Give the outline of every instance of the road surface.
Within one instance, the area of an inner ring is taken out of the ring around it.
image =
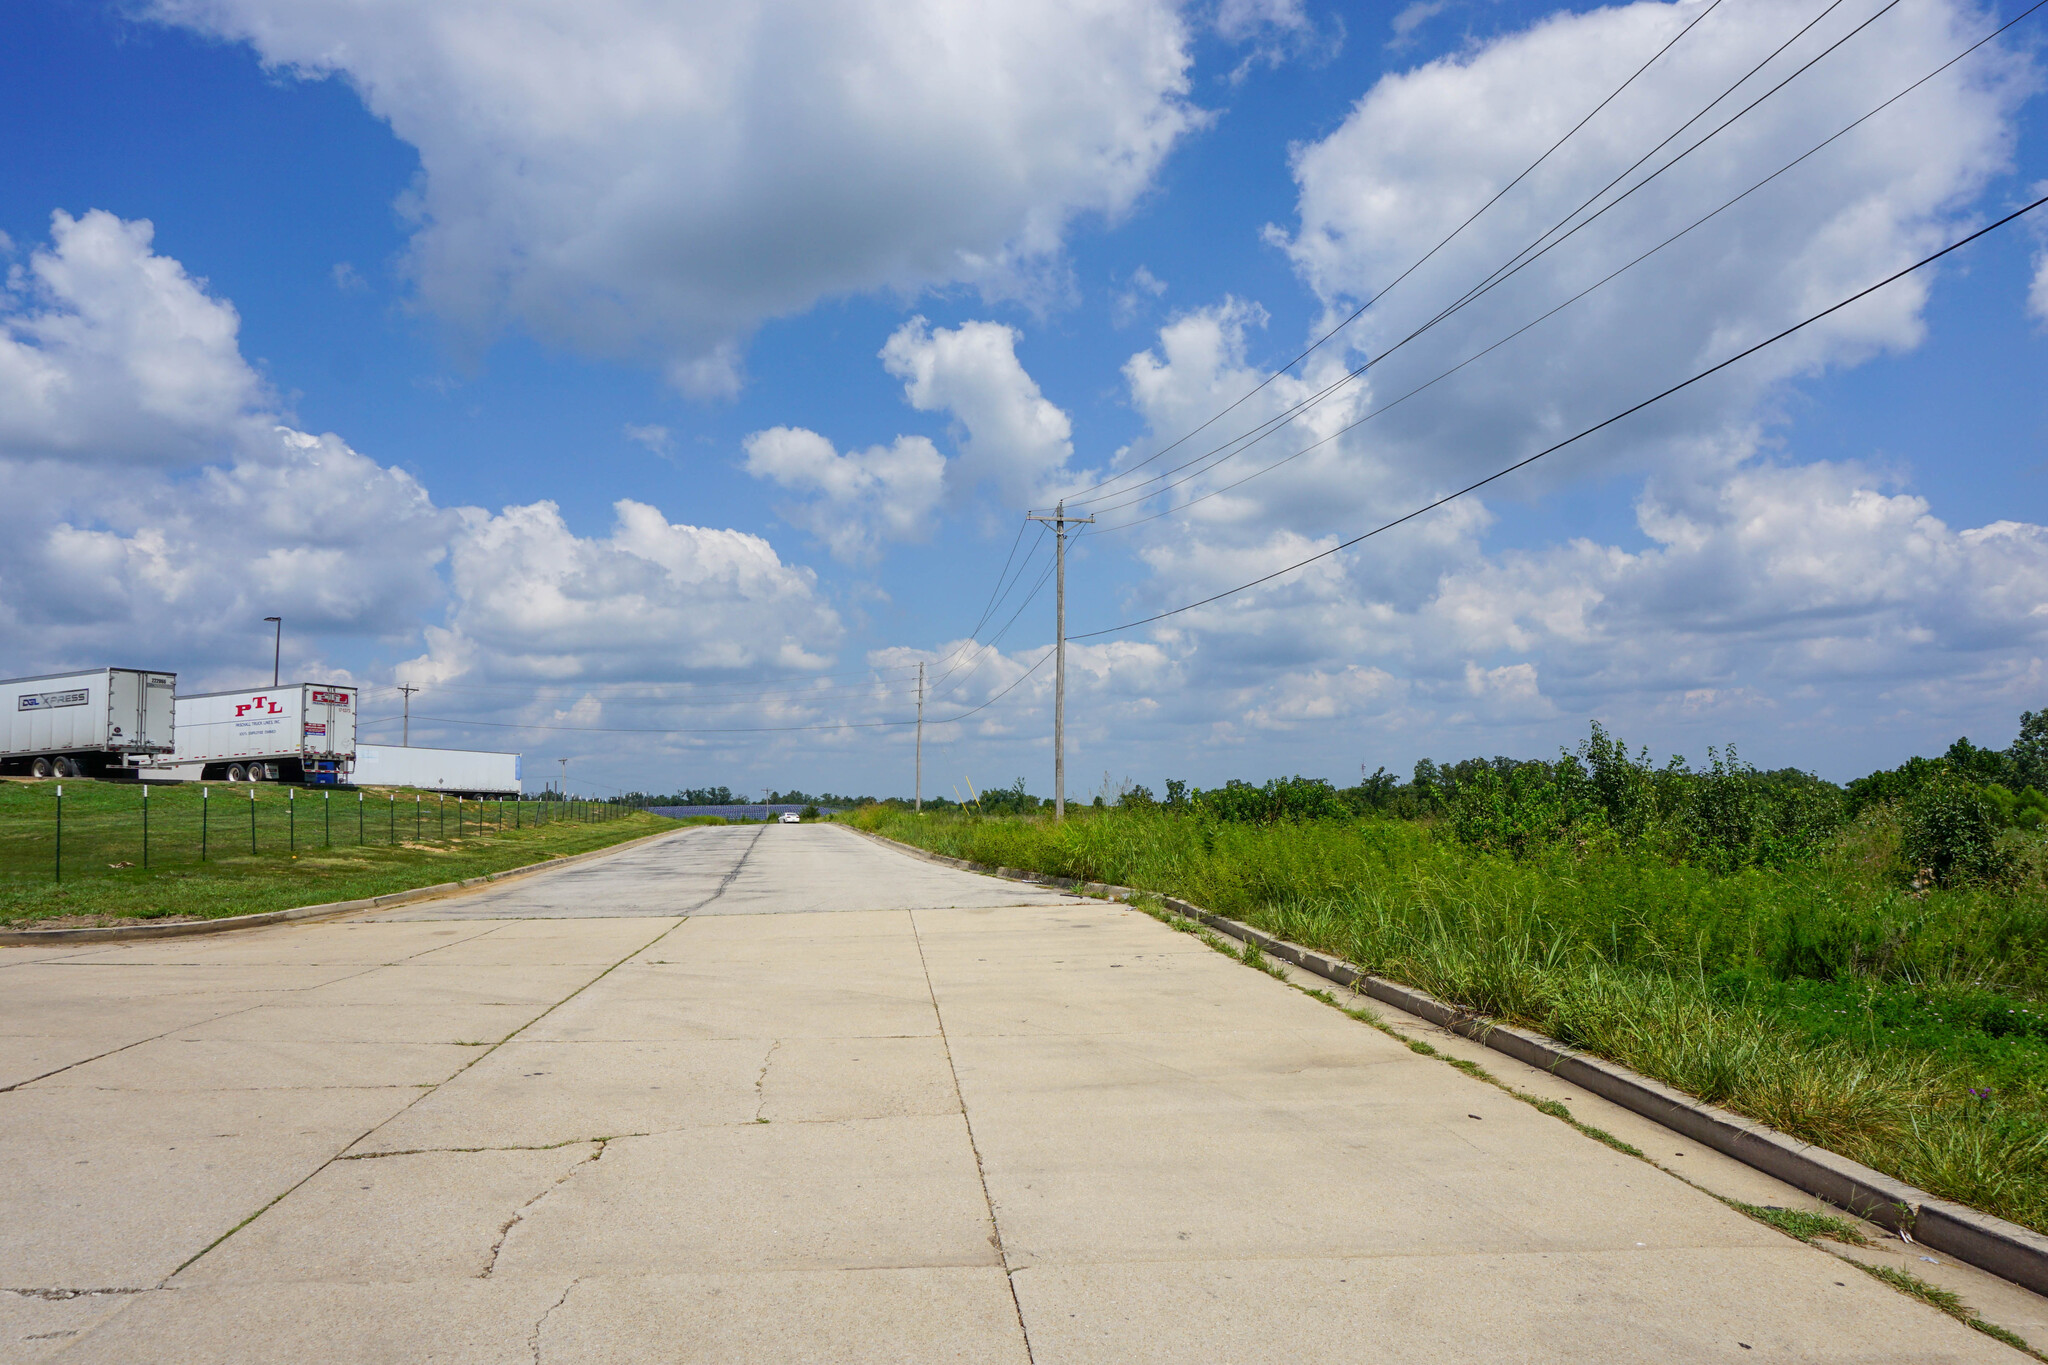
[[[1127,908],[935,867],[826,825],[691,829],[602,859],[390,913],[154,943],[0,950],[0,1360],[83,1362],[968,1362],[2021,1360],[2017,1353],[1731,1210],[1707,1195]]]

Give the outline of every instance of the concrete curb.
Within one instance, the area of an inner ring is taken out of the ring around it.
[[[2048,1238],[2012,1223],[1942,1199],[1833,1152],[1801,1142],[1730,1111],[1700,1101],[1617,1064],[1582,1054],[1548,1037],[1477,1016],[1414,988],[1361,972],[1349,963],[1296,945],[1174,897],[1160,897],[1169,909],[1259,948],[1261,952],[1438,1025],[1536,1067],[1839,1207],[2037,1293],[2048,1294]],[[858,829],[854,832],[923,859],[968,871],[1124,899],[1136,893],[1131,888],[997,868],[940,855]]]
[[[394,907],[424,901],[490,883],[597,858],[681,832],[670,829],[598,849],[466,879],[368,898],[209,920],[169,923],[149,923],[42,930],[0,930],[0,946],[27,946],[73,942],[104,942],[169,938],[218,933],[292,921],[322,918],[359,911]]]

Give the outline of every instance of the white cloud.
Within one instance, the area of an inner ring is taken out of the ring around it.
[[[1062,410],[1045,398],[1014,353],[1022,334],[1000,323],[969,321],[954,329],[931,329],[923,318],[914,318],[891,336],[881,352],[887,371],[905,381],[905,398],[919,411],[950,411],[965,431],[949,481],[961,496],[984,483],[1005,503],[1019,509],[1040,499],[1072,455],[1070,420]]]
[[[1939,729],[2035,705],[2048,651],[2048,528],[2013,522],[1955,528],[1890,473],[1846,464],[1800,464],[1779,447],[1780,402],[1791,380],[1918,345],[1932,275],[1869,302],[1543,471],[1487,491],[1496,502],[1616,469],[1643,477],[1635,538],[1581,538],[1543,548],[1490,548],[1496,510],[1476,495],[1277,582],[1164,621],[1149,632],[1186,674],[1185,699],[1208,707],[1209,743],[1228,746],[1260,732],[1282,747],[1291,727],[1374,754],[1544,748],[1592,714],[1680,741],[1723,742],[1736,726],[1806,761],[1838,766],[1855,750],[1891,751],[1901,725]],[[1204,470],[1204,463],[1411,329],[1646,149],[1809,15],[1778,5],[1715,12],[1648,81],[1365,318],[1338,346],[1327,347],[1160,460],[1139,464],[1258,386],[1262,309],[1233,298],[1174,318],[1125,368],[1131,403],[1150,429],[1114,462],[1128,474],[1090,506],[1105,526],[1211,493],[1192,508],[1127,533],[1151,575],[1124,604],[1127,617],[1178,605],[1290,564],[1597,420],[1909,262],[1971,222],[1973,201],[2010,159],[2013,109],[2033,78],[2012,57],[1989,51],[1615,285],[1409,403],[1388,404],[1763,176],[1981,34],[1974,9],[1911,0],[1622,209],[1266,441]],[[1281,241],[1335,319],[1437,243],[1699,9],[1639,4],[1567,15],[1376,84],[1337,133],[1296,153],[1302,223]],[[1326,437],[1328,443],[1236,489],[1225,485]],[[1140,481],[1194,459],[1171,492]]]
[[[1393,46],[1401,46],[1408,42],[1419,27],[1449,7],[1449,0],[1413,0],[1395,15],[1390,25],[1394,34]]]
[[[1604,417],[1900,268],[1957,233],[1975,196],[2011,159],[2013,110],[2033,82],[2025,63],[1992,47],[1926,86],[1689,237],[1378,423],[1372,437],[1413,467],[1432,462],[1447,481],[1503,463]],[[1334,133],[1295,152],[1301,225],[1282,241],[1303,277],[1334,310],[1385,287],[1486,201],[1699,12],[1697,4],[1641,3],[1549,18],[1522,32],[1378,81]],[[1982,12],[1956,0],[1907,0],[1634,198],[1374,370],[1373,394],[1384,403],[1488,345],[1731,197],[1914,80],[1983,33]],[[1387,348],[1532,240],[1679,125],[1811,16],[1785,0],[1716,10],[1533,175],[1367,313],[1346,339],[1368,355]],[[1748,425],[1783,381],[1919,344],[1922,306],[1937,277],[1931,271],[1902,282],[1558,460],[1536,485],[1609,461],[1643,467]],[[1853,25],[1846,11],[1832,16],[1748,88],[1752,95]],[[1729,104],[1672,146],[1674,151],[1727,115]]]
[[[678,385],[697,392],[727,393],[738,380],[738,340],[763,319],[804,311],[818,298],[862,290],[1002,282],[1054,254],[1075,215],[1122,213],[1147,186],[1168,150],[1203,117],[1186,102],[1190,37],[1172,0],[1010,0],[964,7],[939,0],[828,5],[782,0],[741,5],[630,0],[454,0],[423,7],[351,0],[154,0],[156,17],[251,44],[266,63],[309,76],[342,75],[421,157],[422,180],[406,206],[418,224],[409,261],[423,299],[446,319],[481,335],[509,325],[602,354],[657,353]]]
[[[672,431],[664,425],[626,423],[622,429],[622,434],[628,439],[642,446],[657,457],[666,458],[671,456],[674,444]]]
[[[1130,325],[1150,303],[1164,296],[1168,287],[1166,282],[1157,278],[1146,265],[1140,264],[1132,273],[1125,288],[1115,294],[1112,304],[1112,322],[1119,328]]]
[[[833,611],[818,600],[810,571],[783,564],[767,541],[746,533],[672,524],[654,506],[620,499],[610,535],[600,539],[575,536],[552,501],[512,507],[494,515],[472,508],[460,509],[462,525],[450,542],[451,608],[446,626],[428,629],[429,652],[403,669],[410,676],[444,682],[466,676],[562,683],[695,675],[769,667],[795,671],[820,667],[826,662],[816,651],[836,644],[841,628]]]
[[[900,436],[890,445],[839,453],[827,438],[807,429],[779,427],[753,433],[744,442],[746,471],[810,499],[778,508],[786,520],[809,531],[843,562],[872,563],[887,542],[924,540],[943,499],[958,503],[985,487],[1012,511],[1046,502],[1072,455],[1071,424],[1065,412],[1045,398],[1016,355],[1017,330],[994,322],[968,321],[953,329],[934,329],[919,316],[892,333],[880,354],[888,373],[904,380],[904,397],[915,410],[949,412],[958,453],[949,461],[927,437]]]
[[[52,215],[52,243],[9,271],[0,302],[0,455],[12,458],[51,456],[79,462],[173,465],[207,457],[262,451],[271,425],[271,395],[238,351],[239,318],[230,303],[209,296],[177,261],[152,253],[153,226],[95,210],[76,219],[61,211]]]
[[[677,525],[645,503],[618,502],[616,523],[604,538],[575,536],[551,502],[503,509],[439,508],[416,478],[355,451],[335,435],[312,436],[281,422],[236,343],[237,315],[173,259],[152,253],[150,226],[95,213],[54,219],[52,244],[16,271],[0,304],[0,622],[20,671],[101,663],[117,641],[122,658],[182,669],[193,682],[234,685],[269,647],[261,617],[284,616],[287,664],[346,674],[331,658],[352,636],[394,647],[429,636],[418,674],[435,679],[658,677],[670,681],[753,666],[817,669],[842,632],[808,572],[783,564],[765,540],[743,533]]]
[[[783,517],[811,532],[835,557],[850,563],[870,563],[879,557],[883,541],[913,541],[927,538],[942,493],[947,461],[926,437],[900,435],[893,444],[839,454],[826,438],[805,429],[778,427],[752,434],[744,441],[747,471],[791,491],[814,495],[814,501],[782,508]]]

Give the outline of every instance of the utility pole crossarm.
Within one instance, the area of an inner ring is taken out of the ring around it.
[[[1056,542],[1056,685],[1054,735],[1055,759],[1055,820],[1064,819],[1064,690],[1065,668],[1065,557],[1067,526],[1094,523],[1094,517],[1067,517],[1062,499],[1051,514],[1027,514],[1026,519],[1053,525]]]

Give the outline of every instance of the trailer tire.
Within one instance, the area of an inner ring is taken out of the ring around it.
[[[54,765],[48,757],[38,757],[33,760],[31,769],[33,776],[39,779],[46,779],[56,775]]]
[[[227,768],[226,780],[232,783],[244,781],[247,775],[241,764],[232,764]]]
[[[76,760],[61,756],[55,759],[55,775],[60,778],[77,778],[82,776],[82,771]]]

